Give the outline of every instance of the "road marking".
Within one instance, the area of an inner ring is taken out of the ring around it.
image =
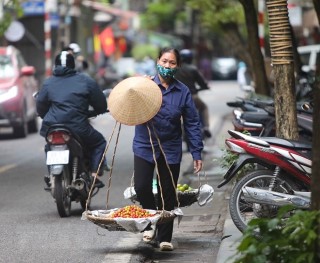
[[[141,236],[140,238],[138,234],[129,237],[125,237],[120,239],[117,243],[112,249],[112,251],[107,254],[102,262],[103,263],[123,263],[130,262],[132,256],[132,252],[123,252],[119,253],[119,251],[124,250],[124,249],[128,251],[137,247],[141,240]]]
[[[2,173],[13,168],[17,166],[16,164],[8,164],[10,165],[5,165],[0,167],[0,173]]]

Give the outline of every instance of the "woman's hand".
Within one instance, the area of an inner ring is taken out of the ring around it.
[[[202,170],[202,166],[203,166],[202,160],[194,160],[194,173],[198,173]]]

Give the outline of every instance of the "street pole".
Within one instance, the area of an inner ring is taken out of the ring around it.
[[[45,76],[47,77],[51,75],[52,66],[51,57],[51,31],[50,12],[49,3],[47,3],[51,0],[45,0],[44,4],[45,4],[44,23],[44,31],[45,39],[44,37],[45,49]]]
[[[258,3],[258,28],[259,40],[261,51],[263,56],[265,56],[265,49],[264,32],[264,16],[265,4],[265,0],[259,0]]]

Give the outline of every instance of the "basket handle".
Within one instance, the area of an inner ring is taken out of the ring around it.
[[[200,191],[200,188],[202,185],[200,178],[201,174],[201,171],[197,173],[198,179],[198,188]],[[203,172],[205,179],[205,183],[208,183],[206,171],[203,171]]]

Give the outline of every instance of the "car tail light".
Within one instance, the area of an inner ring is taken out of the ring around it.
[[[51,132],[47,137],[47,141],[51,144],[55,145],[64,144],[70,140],[70,135],[67,133],[63,131],[53,131],[55,132]]]
[[[18,94],[18,87],[16,86],[14,86],[12,87],[6,91],[2,91],[0,94],[0,103],[4,102],[16,97]]]

